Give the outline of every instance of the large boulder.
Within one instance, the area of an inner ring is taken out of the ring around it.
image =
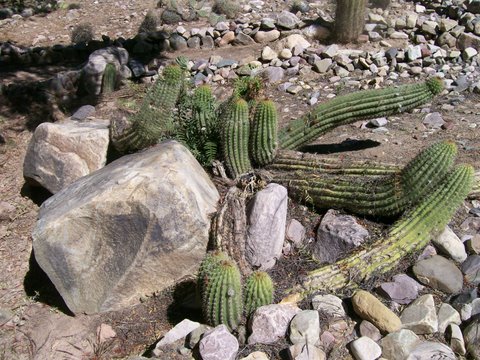
[[[109,140],[109,121],[97,120],[82,122],[66,120],[59,123],[42,123],[36,129],[28,147],[23,166],[23,174],[26,179],[42,186],[54,194],[78,179],[103,167],[106,163]]]
[[[47,200],[40,209],[39,220],[33,232],[33,247],[36,260],[51,280],[73,313],[92,313],[116,310],[136,303],[140,296],[164,289],[183,277],[196,271],[204,255],[207,246],[211,214],[215,211],[219,195],[215,187],[203,169],[185,147],[174,141],[168,141],[146,151],[123,157],[94,173],[80,179]]]

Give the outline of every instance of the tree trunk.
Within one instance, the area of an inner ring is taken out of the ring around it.
[[[347,43],[356,41],[363,30],[364,26],[364,19],[367,0],[337,0],[335,20],[335,40],[340,43]]]

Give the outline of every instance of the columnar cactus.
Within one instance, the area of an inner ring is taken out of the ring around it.
[[[255,271],[247,278],[245,290],[245,308],[247,316],[251,315],[258,307],[270,304],[273,302],[274,288],[273,282],[269,275],[265,272],[261,271]]]
[[[343,291],[357,287],[359,283],[393,270],[404,257],[424,248],[433,236],[441,232],[470,191],[473,183],[474,171],[470,165],[460,165],[447,175],[442,183],[415,207],[401,218],[392,228],[387,238],[377,240],[369,248],[361,250],[335,263],[320,268],[308,274],[304,283],[293,290],[306,296],[317,291]]]
[[[337,42],[344,43],[353,42],[357,40],[359,36],[363,31],[365,20],[365,12],[367,0],[337,0],[335,19],[335,28],[334,35]]]
[[[209,264],[204,267],[203,283],[201,291],[202,295],[202,308],[204,316],[208,324],[212,326],[216,326],[220,324],[224,324],[231,330],[237,328],[242,316],[243,309],[241,276],[237,266],[234,261],[223,255],[226,258],[213,258],[209,260]]]
[[[249,147],[251,159],[255,165],[262,167],[272,162],[276,154],[277,148],[277,113],[275,105],[272,101],[268,100],[261,101],[254,107],[251,126]]]
[[[198,134],[210,134],[217,129],[216,102],[215,98],[212,93],[211,87],[208,85],[202,85],[195,90],[193,96],[193,103],[192,114],[193,120],[196,125],[197,130]]]
[[[130,126],[125,129],[117,129],[116,123],[112,121],[112,141],[116,149],[121,152],[132,151],[138,150],[153,145],[159,141],[162,137],[166,137],[172,133],[174,128],[173,119],[173,111],[182,88],[184,80],[184,74],[182,69],[177,65],[169,65],[164,70],[163,77],[158,79],[157,81],[147,94],[138,112],[129,119]]]
[[[110,64],[107,64],[103,74],[102,83],[102,94],[107,94],[112,92],[115,90],[117,78],[117,72],[114,64],[108,63]]]
[[[359,214],[378,216],[392,216],[400,213],[417,202],[432,191],[448,172],[454,161],[457,151],[456,145],[452,142],[446,141],[434,144],[420,153],[399,172],[385,177],[367,177],[367,181],[361,177],[340,178],[323,175],[307,174],[300,172],[284,175],[274,175],[272,180],[286,185],[293,195],[301,198],[321,207],[338,207],[350,210]]]
[[[442,79],[432,78],[423,83],[403,85],[398,87],[361,91],[341,96],[319,105],[312,111],[301,118],[293,122],[279,133],[279,143],[281,149],[296,149],[314,140],[321,135],[335,127],[354,122],[358,120],[389,115],[409,110],[428,101],[441,92],[443,88]]]
[[[251,164],[249,159],[248,148],[250,125],[248,115],[248,106],[245,100],[239,98],[229,99],[220,118],[222,122],[222,153],[228,172],[232,178],[236,178],[245,173],[251,170]]]

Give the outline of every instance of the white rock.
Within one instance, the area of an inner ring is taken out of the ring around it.
[[[234,360],[239,349],[239,344],[237,339],[228,330],[226,326],[222,324],[209,331],[205,332],[199,344],[199,350],[202,360]]]
[[[251,334],[248,339],[248,344],[254,344],[258,343],[265,344],[270,344],[285,336],[289,326],[290,322],[295,315],[302,310],[296,306],[289,304],[273,304],[260,307],[254,313],[250,324],[251,330]]]
[[[334,295],[328,294],[326,295],[316,295],[312,300],[312,307],[323,315],[333,318],[346,318],[346,313],[343,306],[343,301],[338,297]]]
[[[455,324],[451,324],[449,325],[450,335],[450,346],[453,351],[461,355],[465,355],[466,351],[465,344],[462,332],[459,326]]]
[[[277,58],[278,56],[276,52],[268,46],[267,46],[263,48],[261,55],[262,60],[265,61],[270,61]]]
[[[431,334],[438,331],[438,321],[436,313],[435,305],[433,296],[431,294],[427,294],[420,297],[411,303],[408,307],[404,309],[400,317],[402,321],[403,328],[411,330],[417,334]]]
[[[433,238],[433,243],[439,247],[442,251],[450,256],[454,260],[458,262],[462,262],[466,260],[467,256],[464,244],[456,234],[451,230],[449,226],[446,226],[443,232],[437,237]]]
[[[441,303],[438,313],[438,331],[442,334],[444,333],[449,324],[453,323],[454,324],[461,325],[461,320],[459,312],[455,309],[448,303]]]
[[[295,315],[290,324],[289,338],[292,344],[307,343],[314,345],[319,341],[320,333],[320,328],[319,315],[318,311],[312,310],[304,310],[299,313]]]
[[[374,360],[380,357],[382,353],[381,347],[375,342],[368,337],[364,336],[357,339],[350,343],[350,348],[356,360]]]
[[[173,328],[164,335],[158,343],[157,343],[153,352],[156,356],[160,355],[159,349],[164,346],[171,344],[185,337],[190,333],[200,326],[200,323],[192,321],[188,319],[184,319]]]

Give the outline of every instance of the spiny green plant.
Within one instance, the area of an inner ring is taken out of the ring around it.
[[[474,169],[468,165],[459,165],[445,177],[444,181],[432,192],[394,224],[386,239],[382,238],[376,241],[369,247],[361,250],[337,262],[320,268],[309,273],[303,283],[292,290],[303,296],[307,296],[318,291],[336,292],[345,291],[356,288],[359,283],[392,271],[404,257],[422,249],[426,246],[432,237],[442,231],[455,212],[462,203],[471,189],[474,177]]]
[[[222,144],[222,154],[225,164],[230,175],[234,179],[251,170],[251,164],[249,158],[248,146],[250,126],[248,115],[248,105],[246,101],[240,98],[234,96],[229,100],[227,105],[225,105],[224,110],[221,116],[223,122],[221,138]]]
[[[115,129],[115,123],[112,123],[112,143],[118,151],[122,152],[138,150],[153,145],[163,138],[168,138],[174,133],[175,127],[173,120],[173,115],[176,103],[184,84],[184,71],[177,65],[170,65],[164,68],[162,77],[158,79],[154,85],[147,93],[138,112],[129,119],[130,126],[122,132]]]
[[[274,287],[273,282],[270,276],[266,272],[262,271],[255,271],[248,277],[246,281],[245,292],[245,309],[247,316],[250,316],[258,307],[270,304],[273,302],[274,291]]]
[[[139,27],[138,33],[149,33],[157,31],[157,29],[160,24],[160,18],[156,12],[152,10],[149,10],[145,16],[145,17]]]
[[[95,37],[93,25],[89,23],[83,23],[76,25],[73,29],[71,35],[71,42],[74,44],[78,44],[87,43],[94,39],[94,35]]]
[[[333,128],[360,120],[374,117],[385,116],[409,110],[428,101],[443,90],[443,80],[436,78],[430,78],[426,82],[418,84],[410,84],[385,89],[365,90],[337,97],[318,106],[312,111],[294,122],[279,132],[279,141],[281,149],[296,149],[312,141]]]
[[[202,283],[200,291],[202,295],[202,308],[204,316],[208,324],[212,326],[216,326],[220,324],[224,324],[231,330],[236,329],[241,319],[243,310],[242,293],[241,276],[237,266],[233,260],[229,259],[227,255],[223,254],[206,258],[207,264],[201,266],[203,273],[201,283]]]
[[[239,3],[233,0],[215,0],[213,5],[212,7],[212,11],[218,14],[224,15],[228,18],[234,18],[239,14],[241,9],[240,8]]]
[[[234,96],[242,98],[248,102],[250,106],[258,99],[263,91],[264,87],[263,81],[260,77],[256,76],[245,76],[239,78],[235,81],[234,88]]]
[[[117,73],[116,68],[114,64],[108,63],[105,68],[102,80],[102,94],[107,94],[111,93],[115,90],[116,86],[117,78]]]
[[[365,9],[366,11],[367,0],[337,0],[335,19],[335,40],[341,43],[355,42],[363,31],[365,20]]]
[[[220,251],[214,251],[207,254],[202,261],[200,265],[197,277],[197,292],[202,299],[204,294],[204,289],[206,285],[209,281],[212,270],[222,261],[229,259],[228,255]]]
[[[189,59],[188,57],[181,55],[179,57],[178,55],[175,59],[176,64],[178,64],[183,70],[187,70]]]
[[[286,185],[292,194],[321,207],[338,207],[350,210],[359,214],[378,216],[393,216],[399,214],[416,203],[425,196],[434,190],[451,168],[457,153],[456,145],[452,142],[446,141],[433,144],[421,152],[400,171],[389,176],[376,178],[368,177],[358,177],[340,178],[336,176],[316,175],[312,173],[307,175],[303,172],[298,172],[293,174],[273,176],[273,180]]]
[[[250,141],[249,145],[250,157],[254,164],[261,167],[266,165],[273,161],[278,147],[277,136],[277,113],[275,105],[271,100],[264,100],[255,105],[251,122]]]

